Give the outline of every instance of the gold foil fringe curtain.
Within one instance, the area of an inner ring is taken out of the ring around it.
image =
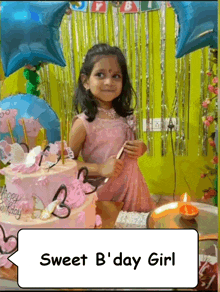
[[[161,155],[164,156],[167,154],[169,132],[167,131],[166,120],[171,117],[176,119],[177,126],[174,130],[175,154],[183,156],[188,155],[188,141],[190,137],[189,129],[190,79],[190,55],[175,60],[175,83],[175,99],[173,102],[172,108],[168,110],[167,104],[169,96],[166,96],[166,69],[165,54],[169,53],[169,48],[166,48],[165,42],[166,34],[166,11],[173,8],[167,8],[165,2],[161,2],[161,9],[156,11],[133,13],[135,14],[123,14],[119,12],[119,8],[109,5],[107,13],[97,13],[73,11],[72,15],[65,15],[62,22],[60,30],[61,34],[61,42],[67,66],[64,68],[51,64],[43,67],[40,71],[42,81],[40,90],[44,99],[50,104],[57,113],[59,117],[66,121],[71,126],[72,119],[75,114],[73,106],[73,98],[76,87],[83,58],[87,52],[95,43],[106,42],[111,45],[115,45],[120,47],[126,57],[129,71],[133,87],[137,94],[137,98],[132,105],[136,104],[135,113],[137,120],[137,138],[144,140],[148,147],[148,155],[153,156],[154,152],[155,135],[159,133],[152,132],[153,122],[153,118],[161,118]],[[160,53],[161,95],[160,102],[155,103],[155,86],[159,86],[155,82],[154,61],[156,57],[154,55],[155,50],[154,19],[159,17],[160,29]],[[202,56],[201,81],[201,104],[208,94],[207,90],[208,80],[206,75],[206,71],[209,65],[208,54],[208,49],[204,48]],[[202,118],[198,120],[199,126],[199,139],[200,145],[198,151],[198,155],[207,155],[207,144],[208,134],[203,125]],[[176,18],[175,23],[175,34],[178,35],[178,23]],[[155,116],[155,112],[160,107],[160,116]],[[146,133],[143,129],[143,120],[146,121]],[[69,131],[65,129],[64,134],[66,139]],[[201,117],[204,115],[204,110],[201,105]],[[54,93],[56,93],[57,98],[53,97]]]

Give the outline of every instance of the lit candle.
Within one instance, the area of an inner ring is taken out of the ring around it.
[[[25,142],[29,147],[28,142],[28,138],[25,124],[23,117],[22,120],[22,125],[25,139]]]
[[[63,122],[61,118],[60,122],[60,126],[61,136],[61,154],[62,164],[64,164],[64,138],[63,133],[64,135],[63,130]]]
[[[11,138],[12,142],[13,145],[15,142],[12,131],[11,125],[9,120],[7,120],[8,127]]]

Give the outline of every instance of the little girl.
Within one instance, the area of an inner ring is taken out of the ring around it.
[[[124,202],[123,211],[135,211],[146,212],[154,208],[155,205],[150,196],[148,188],[138,166],[137,159],[145,153],[147,149],[146,145],[141,141],[135,139],[133,117],[131,106],[132,96],[132,86],[129,79],[125,57],[119,48],[110,46],[106,44],[99,44],[94,46],[88,51],[81,69],[75,96],[75,106],[78,113],[80,108],[81,113],[74,118],[70,136],[70,146],[74,153],[76,160],[81,150],[82,155],[84,162],[77,161],[78,169],[85,165],[88,169],[90,178],[94,178],[99,185],[97,192],[99,201],[109,201]],[[124,150],[120,160],[115,158],[117,154],[124,144]],[[105,178],[109,178],[106,184]]]

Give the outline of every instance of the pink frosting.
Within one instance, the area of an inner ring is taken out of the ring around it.
[[[35,164],[28,168],[23,164],[17,164],[16,166],[12,167],[12,170],[16,173],[20,172],[21,173],[25,173],[27,174],[35,172],[39,170],[40,168],[38,164],[36,162]]]
[[[81,187],[85,194],[86,193],[93,192],[91,191],[95,188],[93,187],[92,189],[92,186],[88,183],[83,183],[84,177],[83,173],[81,173],[78,181],[79,181]]]
[[[33,211],[33,201],[31,202],[32,201],[22,200],[24,201],[20,201],[17,203],[17,207],[22,210],[22,213],[26,214],[34,212]]]
[[[102,220],[100,216],[101,215],[96,215],[96,220],[95,225],[98,226],[102,225]]]
[[[4,267],[8,269],[11,268],[12,264],[13,266],[12,262],[10,262],[7,258],[12,254],[0,254],[0,267]]]
[[[66,203],[72,208],[77,208],[81,206],[85,201],[86,200],[86,196],[85,193],[84,193],[79,181],[76,179],[74,179],[71,185],[67,185],[68,195],[67,200],[66,198]]]
[[[90,184],[88,183],[83,183],[83,175],[81,175],[79,179],[74,178],[70,184],[67,179],[65,180],[64,178],[64,184],[65,182],[68,192],[68,196],[66,200],[66,203],[73,208],[77,208],[79,207],[85,202],[86,198],[86,193],[88,193],[92,191],[93,190]]]
[[[12,178],[12,183],[19,184],[21,183],[21,179],[19,177],[15,176]]]
[[[10,165],[12,166],[12,170],[16,173],[21,172],[19,173],[24,173],[28,174],[38,171],[40,168],[39,164],[41,156],[41,154],[37,156],[36,159],[35,163],[30,167],[26,167],[25,164],[21,163],[17,164],[13,166],[14,165]]]
[[[17,244],[17,240],[16,242],[15,238],[11,238],[6,242],[3,241],[3,237],[1,233],[0,241],[0,245],[4,253],[5,252],[6,252],[14,249]],[[8,254],[0,254],[0,267],[10,268],[12,265],[12,264],[7,258],[12,254],[10,253]]]
[[[71,184],[66,180],[64,180],[64,184],[65,182],[68,190],[68,196],[66,202],[69,203],[67,204],[73,208],[77,208],[79,207],[85,202],[86,198],[86,193],[88,193],[92,192],[93,188],[92,187],[89,183],[83,183],[83,181],[84,177],[82,173],[79,178],[80,179],[76,179],[76,178],[72,180]]]
[[[42,176],[36,181],[35,185],[44,186],[46,186],[49,182],[49,181],[48,177],[44,176]]]
[[[85,212],[83,211],[81,211],[78,216],[76,220],[76,227],[79,228],[84,228],[85,220]]]
[[[2,241],[1,244],[1,246],[2,250],[6,252],[12,250],[16,247],[17,243],[18,242],[14,239],[16,238],[11,238],[6,242]]]

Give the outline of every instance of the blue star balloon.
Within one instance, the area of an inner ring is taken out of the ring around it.
[[[35,66],[42,62],[49,63],[53,63],[62,66],[66,65],[65,61],[59,41],[59,28],[63,17],[69,5],[69,1],[61,1],[57,2],[47,1],[3,1],[1,5],[1,54],[3,67],[6,77],[28,64]]]
[[[47,130],[47,140],[52,143],[56,141],[60,141],[60,123],[57,115],[47,102],[41,99],[36,96],[29,94],[17,94],[19,95],[10,96],[0,101],[0,130],[2,126],[3,127],[7,119],[11,120],[15,119],[15,123],[13,129],[13,135],[18,143],[21,142],[24,135],[21,120],[23,117],[27,122],[26,127],[28,131],[32,132],[34,137],[35,135],[33,129],[40,126]],[[6,137],[9,136],[9,132],[0,131],[0,140],[2,140]],[[3,110],[4,114],[1,114],[1,110]]]
[[[218,41],[217,37],[218,33],[218,25],[217,21],[218,7],[218,1],[170,1],[171,4],[175,11],[180,26],[178,38],[177,43],[177,47],[176,58],[179,58],[187,54],[196,50],[204,47],[209,46],[216,49],[218,46]]]

